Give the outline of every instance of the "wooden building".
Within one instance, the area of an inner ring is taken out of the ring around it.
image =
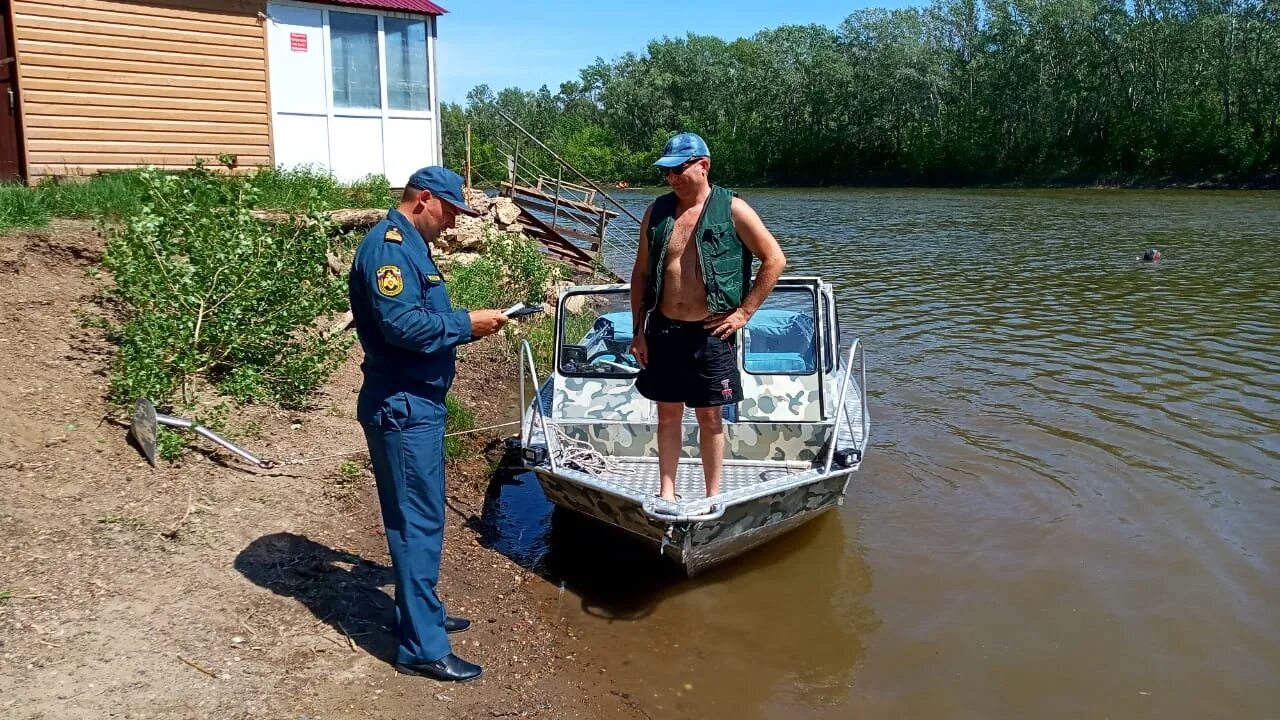
[[[0,113],[0,178],[36,183],[50,176],[80,175],[144,165],[178,168],[228,152],[242,165],[311,166],[350,181],[378,172],[396,184],[418,167],[440,161],[439,105],[435,67],[436,20],[446,10],[426,0],[0,0],[4,26],[0,41]]]

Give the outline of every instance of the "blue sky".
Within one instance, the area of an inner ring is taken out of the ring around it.
[[[611,60],[629,51],[642,52],[649,41],[663,36],[682,37],[689,31],[733,40],[784,24],[816,23],[833,28],[854,11],[866,7],[890,8],[925,3],[902,0],[705,0],[620,2],[608,0],[545,0],[539,1],[497,0],[437,0],[450,12],[439,19],[438,71],[443,102],[462,102],[473,87],[484,82],[496,91],[510,86],[533,90],[545,84],[554,92],[564,80],[577,79],[578,71],[600,57]]]

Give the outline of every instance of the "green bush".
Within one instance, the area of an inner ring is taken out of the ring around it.
[[[257,221],[250,212],[277,185],[275,172],[246,176],[215,173],[200,167],[176,174],[144,169],[136,175],[141,187],[139,211],[110,232],[104,262],[116,281],[112,294],[125,305],[125,320],[112,331],[121,348],[111,376],[111,399],[123,404],[143,395],[163,404],[179,396],[187,402],[193,381],[200,377],[241,402],[268,401],[297,408],[310,394],[344,358],[351,339],[342,335],[326,339],[316,327],[316,318],[346,307],[345,280],[327,275],[325,261],[330,226],[315,195],[301,202],[308,221],[295,224],[270,224]]]
[[[542,304],[547,286],[561,277],[560,267],[551,263],[539,249],[537,243],[518,234],[506,233],[490,228],[485,229],[483,255],[470,263],[452,269],[449,284],[451,300],[457,306],[470,309],[502,308],[518,302]]]

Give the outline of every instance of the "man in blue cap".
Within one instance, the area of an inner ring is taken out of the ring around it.
[[[681,449],[683,408],[695,408],[707,497],[719,494],[724,452],[722,406],[742,401],[742,385],[736,350],[736,334],[767,298],[786,265],[785,255],[756,212],[732,191],[709,184],[710,152],[704,140],[694,133],[681,133],[668,140],[662,155],[655,163],[672,192],[657,198],[647,210],[641,224],[637,255],[631,279],[631,301],[634,325],[632,351],[642,368],[636,379],[636,390],[657,404],[660,497],[675,500],[675,476]],[[756,257],[762,262],[753,283],[750,270]]]
[[[380,505],[396,581],[396,611],[399,640],[396,667],[400,672],[446,681],[467,681],[479,677],[483,669],[452,654],[446,633],[464,631],[471,623],[466,619],[447,616],[436,592],[445,522],[444,433],[446,414],[445,397],[455,374],[455,346],[498,332],[508,319],[500,310],[457,310],[450,303],[443,276],[431,256],[429,243],[454,224],[458,213],[475,215],[462,196],[462,177],[445,168],[431,165],[414,173],[407,183],[398,206],[368,232],[357,249],[349,277],[349,295],[357,333],[364,350],[364,381],[358,398],[357,418],[363,426],[378,490]]]

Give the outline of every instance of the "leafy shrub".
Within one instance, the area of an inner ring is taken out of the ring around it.
[[[506,307],[517,302],[541,305],[548,285],[561,277],[560,268],[548,261],[547,257],[540,251],[536,242],[518,234],[501,232],[488,226],[484,232],[484,253],[480,258],[452,269],[449,286],[452,303],[458,306],[470,309]]]
[[[316,318],[346,307],[345,281],[326,274],[325,255],[329,240],[329,224],[314,195],[302,204],[308,220],[297,224],[270,224],[257,221],[250,213],[276,179],[270,172],[251,176],[220,174],[199,167],[179,174],[140,170],[140,210],[110,233],[104,262],[117,282],[112,294],[123,303],[127,317],[113,332],[121,347],[111,378],[111,397],[122,404],[144,395],[162,404],[180,394],[188,401],[192,381],[200,376],[241,402],[266,401],[297,407],[339,365],[351,340],[341,335],[326,339],[315,327]]]

